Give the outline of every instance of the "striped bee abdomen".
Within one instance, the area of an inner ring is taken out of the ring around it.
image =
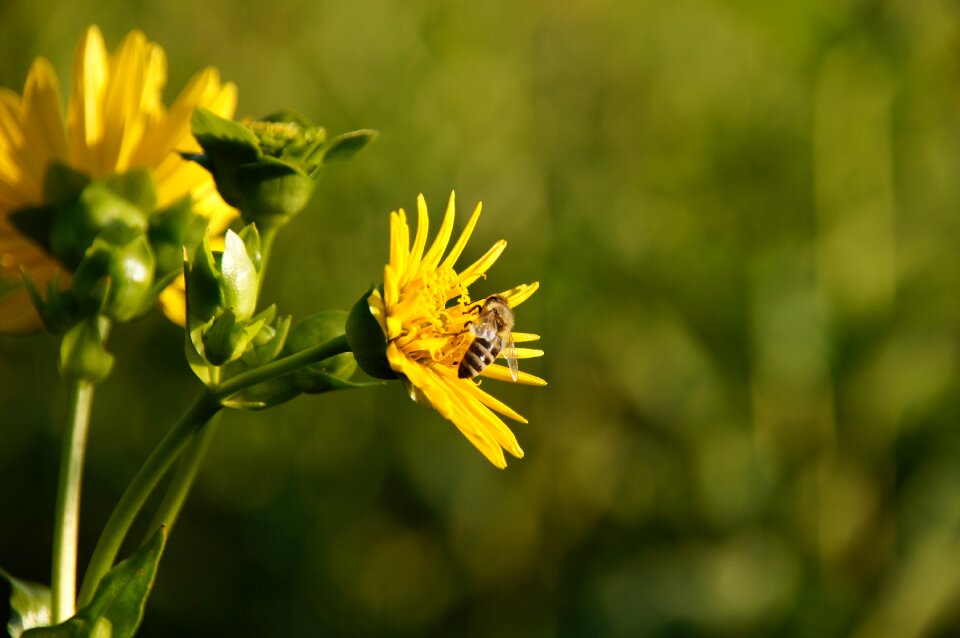
[[[502,342],[498,336],[488,339],[478,336],[473,341],[466,352],[458,367],[458,377],[466,379],[475,377],[494,361],[502,348]]]

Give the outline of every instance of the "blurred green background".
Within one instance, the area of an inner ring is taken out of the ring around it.
[[[239,116],[295,107],[336,132],[364,126],[381,130],[381,139],[350,162],[328,166],[312,206],[281,236],[266,286],[266,300],[297,316],[350,304],[381,275],[387,252],[387,213],[423,193],[438,215],[453,187],[463,214],[482,198],[485,211],[467,259],[503,236],[511,243],[479,294],[539,279],[543,289],[518,312],[518,329],[540,333],[547,355],[523,366],[551,382],[542,390],[500,384],[493,391],[531,421],[514,429],[528,456],[497,472],[447,421],[409,402],[400,386],[300,399],[267,413],[228,413],[163,561],[140,635],[523,636],[946,636],[960,633],[960,380],[956,364],[960,334],[960,5],[944,0],[895,0],[443,2],[384,0],[265,2],[12,2],[0,4],[0,84],[20,91],[31,59],[45,54],[67,82],[74,46],[87,24],[100,24],[111,50],[130,28],[142,28],[170,57],[169,101],[192,74],[209,63],[239,85]],[[22,578],[47,581],[60,422],[65,408],[51,336],[0,339],[0,565]],[[110,342],[121,363],[97,395],[84,490],[81,557],[85,560],[110,509],[141,461],[198,389],[184,363],[179,331],[157,315],[116,330]]]

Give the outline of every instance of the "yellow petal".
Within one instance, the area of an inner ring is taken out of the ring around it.
[[[507,291],[501,292],[500,295],[506,299],[511,308],[515,308],[531,297],[539,289],[539,282],[534,282],[530,284],[523,284]]]
[[[176,324],[182,326],[186,326],[186,300],[184,279],[182,274],[160,294],[159,301],[162,310],[167,317]]]
[[[101,109],[102,98],[108,75],[108,62],[105,46],[101,32],[96,26],[91,26],[85,33],[78,46],[74,57],[73,78],[73,88],[68,109],[69,153],[70,162],[75,166],[88,166],[91,161],[91,148],[99,143],[103,135],[103,121]]]
[[[513,382],[512,374],[508,367],[495,364],[489,366],[482,371],[481,375],[488,378],[500,381]],[[546,381],[538,377],[520,370],[518,376],[516,383],[533,386],[542,387],[547,385]]]
[[[426,203],[422,194],[419,194],[417,204],[418,214],[417,229],[413,245],[410,251],[409,261],[406,267],[406,272],[401,279],[401,286],[408,282],[418,271],[426,243],[429,225]]]
[[[480,258],[458,274],[462,285],[469,286],[485,273],[496,261],[505,249],[507,244],[506,240],[499,240]]]
[[[429,249],[423,259],[423,268],[435,271],[445,250],[451,236],[455,217],[455,192],[451,192],[446,211],[437,235],[434,241]]]
[[[56,74],[49,62],[39,57],[34,63],[28,75],[23,102],[23,123],[24,137],[31,142],[24,147],[22,159],[24,168],[25,178],[32,180],[39,186],[42,182],[45,171],[51,161],[64,161],[67,157],[67,145],[63,119],[60,108],[60,98]]]
[[[482,202],[478,202],[468,222],[451,251],[443,261],[440,267],[445,267],[452,268],[462,253],[474,229],[482,211]]]

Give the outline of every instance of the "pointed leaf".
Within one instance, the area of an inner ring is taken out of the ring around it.
[[[132,638],[141,622],[146,601],[151,591],[156,574],[158,564],[166,542],[166,530],[162,526],[146,543],[131,556],[114,567],[101,581],[91,602],[70,619],[56,626],[35,628],[24,633],[22,638],[78,638],[85,637]]]
[[[347,159],[351,157],[365,146],[376,139],[380,135],[378,131],[367,129],[362,129],[355,131],[345,133],[332,138],[323,153],[325,161],[329,161]]]
[[[191,129],[194,136],[206,153],[208,162],[216,159],[209,157],[213,154],[218,156],[225,154],[229,157],[231,165],[247,162],[255,161],[259,155],[259,144],[254,134],[248,129],[239,123],[219,117],[211,111],[202,107],[197,107],[194,111],[191,118]]]
[[[7,631],[12,638],[19,638],[23,632],[34,627],[40,627],[49,624],[50,618],[51,595],[49,589],[42,585],[23,581],[13,578],[0,568],[0,579],[7,581],[11,589],[9,604],[9,609]]]

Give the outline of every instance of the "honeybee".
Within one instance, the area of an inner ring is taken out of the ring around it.
[[[484,300],[476,320],[468,329],[474,338],[463,357],[458,368],[458,378],[470,379],[477,376],[501,354],[507,361],[513,380],[518,381],[518,364],[512,331],[515,319],[513,312],[504,296],[492,295]]]

